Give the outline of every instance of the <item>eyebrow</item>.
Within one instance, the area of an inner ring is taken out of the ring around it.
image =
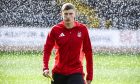
[[[63,13],[66,14],[70,14],[70,15],[74,13]]]

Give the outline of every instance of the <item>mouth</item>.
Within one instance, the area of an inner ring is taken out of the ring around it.
[[[71,20],[69,19],[67,19],[64,21],[68,22]]]

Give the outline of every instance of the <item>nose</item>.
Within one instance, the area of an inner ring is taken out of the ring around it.
[[[67,13],[66,18],[70,18],[70,14],[68,14]]]

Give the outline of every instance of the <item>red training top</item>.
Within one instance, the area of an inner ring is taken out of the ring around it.
[[[44,65],[43,70],[45,70],[49,69],[48,66],[48,64],[51,52],[54,46],[55,46],[56,50],[55,57],[55,63],[54,67],[52,71],[52,73],[57,73],[65,75],[68,75],[76,73],[80,73],[85,74],[83,73],[83,69],[82,60],[84,54],[86,59],[86,63],[87,75],[86,80],[92,80],[93,76],[93,61],[92,52],[91,43],[89,37],[88,31],[85,25],[82,24],[76,21],[75,22],[75,26],[73,28],[69,29],[68,29],[64,26],[64,22],[63,21],[58,24],[54,26],[50,32],[47,37],[46,44],[44,46],[44,50],[43,63]]]

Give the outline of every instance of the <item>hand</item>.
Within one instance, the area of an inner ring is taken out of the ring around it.
[[[87,84],[91,84],[91,80],[86,80]]]
[[[49,75],[49,70],[44,70],[43,75],[44,77],[48,77]]]
[[[51,79],[51,81],[54,81],[52,77],[50,76],[49,71],[50,70],[46,70],[43,72],[43,76]]]

